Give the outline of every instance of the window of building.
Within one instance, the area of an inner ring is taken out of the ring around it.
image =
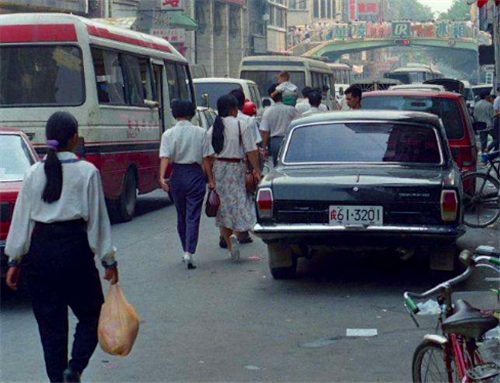
[[[334,17],[334,13],[332,8],[334,7],[333,0],[327,0],[327,15],[328,19],[330,19]]]
[[[313,14],[314,18],[318,18],[320,17],[319,10],[319,0],[313,0]]]
[[[285,26],[285,10],[280,8],[276,8],[276,25],[279,27],[284,28]]]
[[[270,18],[269,23],[271,25],[276,25],[275,16],[275,7],[270,7],[269,10],[269,14]]]
[[[297,0],[289,0],[289,8],[292,9],[297,9]]]
[[[326,2],[328,1],[324,0],[321,0],[321,18],[326,18]]]

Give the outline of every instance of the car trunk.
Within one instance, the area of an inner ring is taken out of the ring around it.
[[[410,169],[402,167],[390,167],[382,166],[378,168],[370,167],[355,169],[351,166],[348,168],[340,167],[290,169],[282,170],[278,176],[273,179],[274,216],[275,222],[286,223],[329,223],[329,207],[337,205],[372,206],[384,206],[383,225],[442,224],[441,217],[440,203],[443,173],[442,169],[431,168],[419,169]]]

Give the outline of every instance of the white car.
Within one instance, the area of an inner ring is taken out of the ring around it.
[[[238,89],[242,90],[246,98],[257,105],[257,117],[259,118],[263,112],[261,97],[257,84],[250,80],[227,78],[200,78],[193,80],[196,95],[197,105],[201,107],[207,107],[217,111],[217,100],[222,96],[228,94],[233,90]]]

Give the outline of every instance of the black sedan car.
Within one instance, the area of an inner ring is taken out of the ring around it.
[[[282,146],[278,166],[264,178],[259,187],[256,200],[258,220],[253,232],[268,245],[270,271],[275,279],[295,277],[298,257],[311,255],[317,247],[387,248],[396,250],[406,258],[425,250],[431,254],[431,267],[438,269],[452,269],[456,253],[455,241],[464,233],[462,205],[462,189],[460,172],[452,158],[443,126],[437,117],[427,113],[383,111],[323,113],[294,121]]]

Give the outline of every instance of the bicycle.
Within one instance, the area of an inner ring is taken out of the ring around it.
[[[500,193],[500,158],[498,158],[498,152],[494,152],[490,154],[482,154],[483,160],[486,164],[482,171],[476,171],[467,173],[462,177],[464,188],[463,202],[464,210],[464,223],[468,226],[474,228],[484,228],[496,222],[500,216],[500,201],[499,197]]]
[[[481,311],[473,307],[467,302],[459,299],[454,306],[452,298],[452,287],[470,277],[476,267],[485,267],[500,272],[500,254],[493,248],[485,246],[477,247],[474,255],[468,250],[461,252],[460,259],[468,267],[464,273],[448,281],[444,282],[422,294],[404,292],[405,307],[418,328],[419,326],[415,316],[420,310],[413,299],[425,299],[438,294],[437,301],[440,307],[438,325],[441,329],[443,335],[429,334],[424,336],[424,341],[415,349],[412,365],[412,376],[415,383],[433,382],[460,383],[485,382],[492,383],[495,377],[500,378],[500,370],[499,361],[484,361],[481,352],[485,345],[485,333],[499,325],[498,312],[491,311]],[[495,347],[500,347],[500,341],[496,342]]]

